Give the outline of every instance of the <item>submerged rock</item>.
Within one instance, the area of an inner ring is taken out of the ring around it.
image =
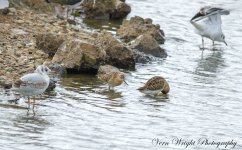
[[[134,17],[133,17],[129,20],[124,20],[121,26],[120,25],[120,29],[117,30],[117,35],[124,39],[124,40],[128,42],[136,38],[141,35],[146,34],[148,34],[155,38],[155,39],[159,44],[163,44],[165,40],[164,37],[164,32],[161,30],[159,25],[156,25],[152,24],[152,20],[150,19],[144,19],[140,17],[136,16]]]
[[[164,49],[161,48],[158,43],[152,36],[148,34],[146,34],[138,36],[135,40],[131,41],[130,46],[130,48],[139,50],[140,51],[145,53],[146,54],[150,54],[156,57],[166,57],[167,55]]]
[[[100,19],[120,19],[125,17],[130,13],[131,9],[131,7],[123,1],[119,0],[86,0],[82,2],[82,7],[87,18]]]

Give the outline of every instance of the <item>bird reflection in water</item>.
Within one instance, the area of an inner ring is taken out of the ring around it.
[[[216,49],[218,50],[214,51],[210,54],[206,56],[202,53],[202,57],[198,60],[197,66],[195,69],[194,74],[199,75],[194,78],[196,82],[203,83],[213,83],[214,79],[215,77],[216,79],[217,74],[225,65],[225,60],[223,57],[223,50]]]

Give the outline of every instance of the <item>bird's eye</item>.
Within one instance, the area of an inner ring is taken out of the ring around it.
[[[49,69],[45,68],[45,72],[48,72],[48,70]]]

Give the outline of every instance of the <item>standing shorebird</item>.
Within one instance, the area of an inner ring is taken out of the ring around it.
[[[214,41],[222,42],[226,44],[227,46],[227,44],[225,41],[225,37],[222,31],[221,25],[222,23],[221,19],[221,15],[228,15],[230,14],[229,10],[222,9],[222,8],[206,6],[206,7],[201,8],[199,12],[190,20],[191,24],[195,27],[196,31],[196,33],[202,36],[202,40],[203,50],[204,48],[204,37],[211,39],[213,42],[213,48],[214,46]]]
[[[138,88],[139,91],[148,95],[155,96],[159,95],[162,91],[163,94],[167,94],[170,90],[169,84],[167,82],[162,76],[157,76],[153,77],[147,81],[143,87]]]
[[[32,96],[34,97],[33,108],[34,110],[35,100],[35,96],[38,95],[42,94],[48,88],[50,80],[48,73],[50,73],[51,70],[47,67],[45,65],[42,65],[38,66],[34,73],[27,74],[23,76],[13,84],[13,90],[19,93],[24,96],[27,96],[28,98],[28,108],[30,108],[30,98],[28,97]]]
[[[125,81],[125,76],[123,72],[119,71],[119,69],[115,67],[108,65],[103,65],[105,66],[100,66],[99,70],[98,71],[98,78],[102,81],[108,84],[109,88],[109,90],[114,87],[117,86],[121,85],[124,81],[127,84]]]

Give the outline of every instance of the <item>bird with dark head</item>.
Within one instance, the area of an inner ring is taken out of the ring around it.
[[[190,22],[195,28],[196,33],[202,36],[202,40],[203,50],[204,48],[204,37],[211,39],[213,42],[213,48],[214,46],[214,41],[222,42],[226,44],[227,46],[227,44],[225,41],[225,37],[222,31],[222,27],[221,26],[222,22],[221,19],[221,15],[228,15],[230,14],[229,10],[224,9],[216,7],[206,6],[204,7],[203,7],[194,15],[190,21]]]

